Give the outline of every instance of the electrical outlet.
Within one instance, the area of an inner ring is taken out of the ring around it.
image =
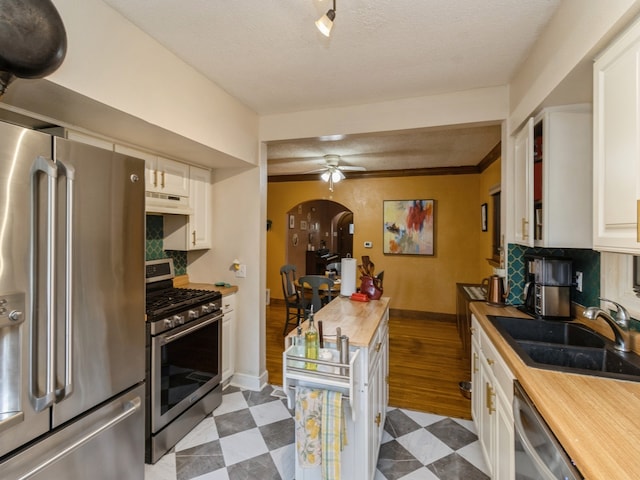
[[[367,248],[372,248],[372,242],[370,241],[365,241],[364,243],[364,247]]]
[[[582,292],[583,288],[583,273],[579,271],[577,271],[576,274],[576,288],[578,292]]]
[[[235,276],[238,278],[246,278],[246,266],[245,264],[241,264],[240,263],[239,268],[235,273]]]

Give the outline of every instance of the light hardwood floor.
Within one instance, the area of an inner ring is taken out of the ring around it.
[[[470,379],[470,360],[463,357],[462,345],[458,336],[455,322],[438,319],[422,318],[407,318],[395,315],[392,310],[389,325],[390,350],[389,363],[389,402],[391,406],[421,411],[459,418],[471,419],[470,401],[461,395],[458,386],[458,381]],[[284,302],[274,298],[266,308],[266,364],[269,375],[269,382],[273,385],[282,385],[282,354],[284,347],[284,338],[282,334],[285,315]]]

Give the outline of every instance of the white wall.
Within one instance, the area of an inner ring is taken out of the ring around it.
[[[387,131],[482,122],[500,122],[508,116],[508,87],[492,87],[461,92],[375,103],[373,104],[308,111],[277,115],[268,115],[260,118],[260,139],[264,141],[303,138],[335,134],[352,134]]]
[[[237,337],[236,348],[236,372],[232,380],[233,384],[258,391],[267,381],[266,368],[265,335],[265,284],[264,247],[266,236],[266,192],[263,169],[253,168],[239,171],[223,170],[214,173],[212,202],[213,216],[213,249],[188,253],[188,273],[191,281],[210,283],[224,281],[238,286],[236,306]],[[235,257],[247,267],[247,278],[238,278],[229,269]]]
[[[50,76],[49,80],[71,90],[171,131],[256,165],[259,161],[256,141],[257,115],[174,55],[100,0],[54,0],[63,19],[68,35],[68,54],[61,68]]]
[[[591,63],[596,54],[603,48],[620,29],[630,22],[632,18],[640,12],[640,2],[636,0],[563,0],[556,13],[543,32],[539,40],[510,82],[510,124],[515,130],[526,120],[576,66],[584,61]]]

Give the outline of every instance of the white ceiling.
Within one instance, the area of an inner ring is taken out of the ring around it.
[[[507,84],[559,4],[559,0],[336,0],[336,17],[331,38],[322,37],[313,22],[332,6],[331,0],[188,0],[103,0],[233,96],[259,114],[283,113],[420,96]],[[329,153],[341,154],[345,165],[364,165],[369,170],[442,166],[476,165],[500,140],[500,126],[475,125],[462,128],[443,128],[379,135],[366,135],[337,142],[320,142],[316,139],[269,144],[269,175],[308,172],[323,163],[322,156]]]

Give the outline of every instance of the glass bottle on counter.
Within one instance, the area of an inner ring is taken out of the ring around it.
[[[314,324],[314,320],[313,307],[309,314],[309,325],[307,330],[305,334],[305,357],[312,359],[318,359],[319,343],[318,336],[318,332]],[[308,362],[305,367],[310,370],[317,370],[317,363]]]

